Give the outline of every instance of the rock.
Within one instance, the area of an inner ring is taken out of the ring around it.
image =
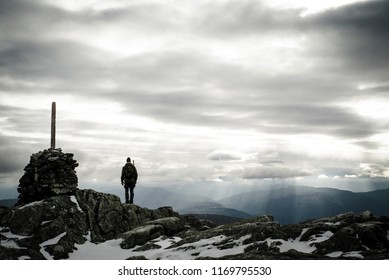
[[[115,238],[119,234],[129,230],[131,227],[131,217],[126,209],[121,202],[118,196],[110,194],[105,194],[91,190],[78,190],[76,194],[77,199],[82,210],[86,213],[88,226],[91,230],[91,236],[92,242],[101,242],[106,240]]]
[[[135,257],[130,257],[125,260],[149,260],[144,256],[133,256]]]
[[[142,226],[134,229],[122,234],[120,237],[124,239],[120,245],[122,249],[129,249],[134,247],[137,245],[143,245],[148,242],[148,241],[156,238],[164,234],[164,229],[162,225],[158,225],[150,224],[151,225]]]
[[[359,239],[356,234],[356,231],[351,227],[342,227],[339,231],[335,232],[333,236],[327,240],[321,243],[317,243],[318,252],[324,254],[336,251],[342,251],[346,252],[353,251],[362,251],[363,249],[362,245]]]
[[[12,214],[12,210],[8,208],[0,208],[0,226],[2,227],[6,227],[10,226],[8,224],[9,219]]]
[[[183,219],[181,219],[177,217],[165,217],[167,218],[163,218],[146,222],[146,225],[161,225],[163,228],[165,234],[168,235],[172,235],[181,231],[184,230],[185,226]]]
[[[359,238],[364,246],[366,246],[370,249],[383,249],[389,247],[389,242],[386,231],[382,228],[382,223],[376,222],[367,222],[365,223],[360,223],[355,225],[356,230]]]
[[[209,221],[207,221],[202,219],[200,220],[195,217],[196,216],[190,215],[185,215],[183,216],[184,220],[186,226],[187,225],[189,229],[193,229],[199,231],[201,231],[216,227],[216,225]]]

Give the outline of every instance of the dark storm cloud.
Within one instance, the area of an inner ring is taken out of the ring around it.
[[[389,27],[389,18],[388,20],[389,5],[388,1],[383,0],[381,1],[370,1],[359,3],[350,4],[336,9],[332,9],[324,13],[313,16],[312,21],[318,26],[329,29],[352,31],[365,35],[369,34],[370,36],[379,37],[385,33]]]
[[[46,32],[51,29],[51,23],[60,21],[67,14],[63,11],[46,5],[41,4],[37,1],[24,1],[16,0],[10,1],[4,0],[0,0],[0,38],[16,38],[24,36],[32,38],[43,35]]]
[[[180,23],[185,17],[176,9],[172,6],[166,5],[162,3],[148,3],[146,2],[141,5],[134,5],[131,3],[126,7],[114,8],[99,10],[82,9],[77,11],[70,11],[51,4],[34,1],[12,0],[14,1],[0,0],[0,7],[0,38],[5,37],[9,39],[17,39],[21,37],[28,38],[35,40],[40,37],[47,38],[69,31],[85,30],[99,33],[101,29],[108,27],[112,24],[124,27],[129,30],[133,29],[137,29],[138,31],[155,33],[156,30],[163,32],[175,29],[181,29]]]
[[[389,58],[389,35],[387,31],[389,27],[389,1],[369,1],[369,2],[353,4],[349,5],[320,14],[309,19],[310,27],[310,32],[316,34],[311,36],[318,41],[313,46],[312,52],[316,55],[319,55],[329,61],[323,65],[323,68],[341,71],[349,70],[349,74],[358,75],[357,77],[375,80],[386,79],[387,75]],[[332,44],[320,44],[324,40],[328,40]]]
[[[30,144],[23,144],[19,142],[24,139],[17,137],[13,137],[5,136],[0,133],[0,178],[3,177],[5,178],[9,176],[19,176],[23,174],[23,169],[28,161],[29,157],[29,147],[34,146]]]
[[[24,79],[39,82],[43,82],[48,81],[49,83],[54,81],[60,83],[62,86],[67,83],[71,84],[76,81],[81,84],[89,82],[96,79],[100,79],[108,74],[100,57],[110,58],[104,52],[104,56],[96,50],[93,50],[84,45],[72,42],[64,41],[47,42],[43,41],[19,41],[11,43],[9,47],[0,51],[0,74],[18,79]]]
[[[315,62],[316,72],[311,75],[320,74],[322,78],[333,77],[334,71],[342,72],[342,76],[337,77],[342,82],[350,81],[350,77],[364,78],[377,80],[386,78],[389,55],[389,5],[389,1],[370,1],[362,3],[355,3],[305,17],[299,17],[301,10],[273,10],[256,1],[227,2],[222,4],[210,5],[210,12],[203,14],[200,32],[210,32],[214,35],[232,38],[248,36],[273,36],[282,31],[281,39],[284,36],[306,36],[309,41],[305,53],[307,61],[311,60]],[[332,71],[331,75],[326,71]]]

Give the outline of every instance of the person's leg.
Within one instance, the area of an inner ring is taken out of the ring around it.
[[[136,186],[131,186],[130,189],[130,202],[128,203],[132,204],[133,203],[134,195],[134,187]]]
[[[129,203],[129,187],[127,185],[123,188],[125,188],[125,203]]]

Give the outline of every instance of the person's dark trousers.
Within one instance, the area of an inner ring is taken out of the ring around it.
[[[132,204],[133,202],[134,197],[134,193],[135,183],[131,182],[126,182],[124,187],[125,189],[125,203],[129,203]],[[129,192],[130,190],[130,194]]]

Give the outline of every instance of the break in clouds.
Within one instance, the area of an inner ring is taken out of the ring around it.
[[[134,157],[143,183],[261,180],[266,179],[331,179],[385,178],[389,176],[388,145],[389,123],[388,105],[389,5],[388,1],[365,1],[324,9],[314,13],[305,13],[308,7],[270,6],[268,2],[256,0],[230,1],[116,1],[101,3],[90,1],[76,3],[72,6],[66,1],[0,1],[0,186],[4,188],[16,186],[31,153],[49,147],[50,101],[57,101],[57,144],[66,151],[73,152],[80,165],[77,172],[81,183],[118,184],[120,169],[127,156]]]

